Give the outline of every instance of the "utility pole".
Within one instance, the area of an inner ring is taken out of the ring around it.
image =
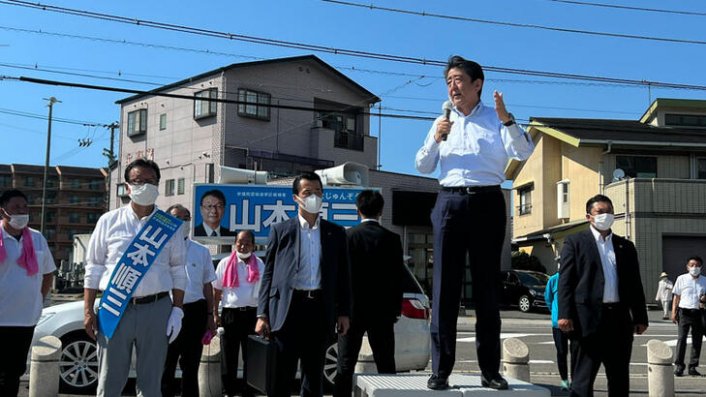
[[[47,139],[46,154],[43,179],[42,194],[41,216],[40,231],[44,235],[45,227],[46,201],[49,162],[50,158],[51,131],[52,121],[52,115],[53,107],[54,103],[62,103],[53,96],[52,97],[43,99],[48,101],[49,112],[48,113],[48,126]]]
[[[114,140],[115,130],[120,127],[118,122],[114,122],[109,125],[105,127],[111,129],[110,138],[110,149],[103,148],[103,155],[108,158],[108,166],[110,169],[117,160],[114,151]]]

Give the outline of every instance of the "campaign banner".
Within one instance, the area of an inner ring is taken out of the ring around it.
[[[110,339],[116,329],[133,293],[153,263],[164,247],[181,225],[182,221],[161,210],[157,210],[148,220],[132,241],[114,269],[107,288],[103,293],[98,310],[98,324],[100,332]]]
[[[193,238],[203,243],[218,244],[232,244],[236,233],[242,230],[252,230],[258,243],[266,243],[272,225],[289,219],[296,216],[298,207],[293,198],[291,185],[243,185],[198,184],[194,186],[194,205],[198,210],[193,213]],[[345,227],[356,226],[360,221],[355,203],[356,197],[364,188],[330,187],[326,186],[323,193],[322,218]]]

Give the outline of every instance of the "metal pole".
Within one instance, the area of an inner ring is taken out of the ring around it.
[[[45,227],[46,201],[46,195],[50,155],[51,133],[52,119],[53,103],[61,103],[53,96],[49,98],[43,98],[48,101],[49,101],[48,124],[47,141],[45,163],[43,175],[42,197],[41,210],[41,215],[40,232],[44,235]]]

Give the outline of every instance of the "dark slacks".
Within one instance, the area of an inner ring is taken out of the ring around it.
[[[175,373],[177,361],[182,371],[181,386],[181,397],[199,397],[198,380],[198,371],[203,347],[202,338],[207,328],[207,322],[208,310],[206,300],[201,300],[183,305],[184,316],[182,323],[182,328],[176,340],[169,345],[165,365],[161,386],[163,397],[171,397],[176,394]]]
[[[505,237],[506,221],[506,207],[502,191],[498,188],[470,193],[440,191],[432,215],[434,238],[434,261],[431,333],[432,347],[432,371],[439,377],[446,378],[451,374],[455,360],[457,322],[467,254],[469,258],[476,312],[476,349],[482,375],[487,379],[499,374],[500,354],[500,335],[501,323],[498,304],[499,274],[502,245]]]
[[[301,397],[321,397],[323,393],[322,379],[326,344],[329,334],[333,332],[333,324],[331,329],[327,329],[327,322],[324,317],[324,307],[321,295],[317,294],[315,298],[311,299],[300,293],[294,291],[286,319],[282,328],[272,334],[277,351],[276,380],[276,386],[272,397],[287,397],[291,396],[290,387],[297,371],[297,361],[301,360]]]
[[[553,338],[557,354],[557,365],[562,380],[568,380],[568,371],[567,356],[569,353],[569,338],[568,334],[563,332],[558,328],[552,328]],[[572,350],[571,355],[571,370],[573,375],[573,373],[576,360],[576,355]]]
[[[601,364],[603,364],[608,383],[608,397],[622,397],[629,396],[629,365],[632,347],[634,329],[628,308],[618,304],[612,308],[603,305],[600,323],[596,332],[588,336],[582,337],[572,334],[572,353],[576,353],[576,361],[574,369],[570,397],[593,397],[593,387],[596,376]]]
[[[238,360],[239,353],[242,351],[243,362],[245,362],[247,355],[247,344],[248,336],[255,333],[256,315],[256,307],[244,307],[242,308],[222,308],[221,322],[224,329],[221,345],[224,357],[222,361],[222,379],[226,394],[234,396],[239,389],[237,380]],[[243,367],[243,376],[240,390],[244,395],[249,394],[249,390],[245,380],[247,377]]]
[[[704,327],[702,315],[704,311],[696,309],[694,310],[683,309],[679,308],[678,337],[676,348],[676,352],[675,367],[685,369],[685,357],[688,334],[691,329],[692,335],[692,342],[688,367],[693,368],[698,367],[701,350],[704,331]]]
[[[26,327],[0,326],[0,352],[2,352],[2,358],[0,358],[0,396],[5,397],[17,396],[20,382],[20,378],[26,370],[26,360],[30,348],[35,326]]]
[[[352,379],[364,335],[367,331],[368,340],[372,350],[378,373],[394,374],[396,371],[394,355],[395,350],[394,327],[394,319],[381,319],[358,317],[353,318],[350,328],[346,335],[338,335],[338,364],[333,397],[352,397]]]

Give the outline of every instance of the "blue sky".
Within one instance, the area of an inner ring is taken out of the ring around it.
[[[706,86],[705,44],[619,38],[440,18],[349,6],[317,0],[293,1],[67,1],[47,0],[43,4],[271,39],[439,61],[455,53],[477,61],[483,66],[596,76],[621,79]],[[314,54],[383,99],[383,112],[433,117],[439,113],[446,94],[441,67],[362,58],[186,34],[26,8],[0,1],[0,76],[22,76],[146,90],[235,62]],[[703,27],[706,17],[589,6],[551,0],[421,1],[364,0],[373,6],[489,21],[680,40],[706,41]],[[503,90],[509,110],[523,123],[531,117],[562,117],[639,119],[653,98],[706,99],[706,91],[622,85],[492,72],[487,71],[482,100],[491,105],[493,89]],[[0,136],[4,148],[1,163],[44,164],[48,110],[43,99],[53,96],[63,102],[54,106],[54,118],[107,125],[119,119],[119,107],[114,102],[125,94],[31,84],[0,78]],[[105,127],[53,122],[51,164],[97,167],[108,164],[101,151],[109,145],[109,132]],[[414,174],[413,159],[430,126],[430,121],[382,119],[381,169]],[[594,0],[599,3],[706,13],[706,3],[694,0],[675,2]],[[371,120],[371,134],[379,135],[377,118]],[[78,146],[80,140],[93,142],[87,147]]]

